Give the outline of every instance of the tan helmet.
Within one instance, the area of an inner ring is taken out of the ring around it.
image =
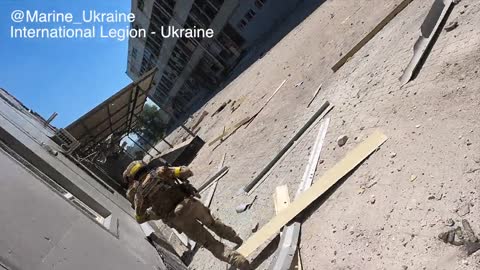
[[[135,160],[129,164],[123,173],[123,175],[122,175],[125,182],[126,183],[128,184],[129,183],[133,180],[135,180],[137,172],[142,168],[146,166],[146,164],[141,160]]]

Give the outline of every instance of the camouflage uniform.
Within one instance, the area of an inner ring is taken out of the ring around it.
[[[185,184],[186,179],[194,174],[186,167],[158,167],[140,177],[139,181],[136,181],[131,184],[126,196],[132,203],[136,212],[136,219],[140,224],[149,220],[156,220],[160,219],[168,226],[175,229],[179,232],[184,232],[188,237],[207,249],[216,257],[221,260],[231,264],[240,269],[250,269],[248,261],[239,253],[226,246],[214,238],[207,230],[205,226],[221,237],[239,245],[241,245],[243,241],[232,228],[222,223],[220,220],[213,217],[209,209],[198,200],[192,196],[193,192],[187,188],[190,184]],[[138,162],[129,165],[124,176],[134,167]]]

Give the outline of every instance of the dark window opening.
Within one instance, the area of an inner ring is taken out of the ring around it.
[[[261,8],[262,8],[267,0],[256,0],[255,2],[255,6],[260,9]]]
[[[245,19],[246,17],[247,21],[251,21],[255,15],[256,13],[255,11],[251,10],[250,10],[245,14]]]
[[[138,0],[137,3],[137,8],[143,12],[144,10],[144,0]]]

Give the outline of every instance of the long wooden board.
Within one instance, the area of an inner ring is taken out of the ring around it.
[[[243,256],[248,256],[266,241],[279,232],[281,228],[300,213],[308,206],[334,185],[337,182],[357,166],[388,139],[385,135],[377,131],[372,134],[364,141],[354,149],[349,152],[344,158],[328,171],[313,184],[311,188],[306,191],[287,208],[274,217],[257,232],[248,239],[238,250]]]
[[[287,208],[290,203],[290,199],[289,194],[288,187],[287,185],[283,185],[281,186],[277,186],[274,195],[273,193],[274,206],[276,215],[277,214]]]
[[[213,145],[215,143],[219,140],[221,140],[228,136],[228,137],[237,131],[240,127],[249,122],[252,118],[250,117],[246,117],[236,124],[228,129],[223,131],[221,135],[218,136],[211,141],[209,142],[209,146]]]
[[[397,15],[407,7],[413,0],[404,0],[397,6],[372,30],[358,43],[347,53],[331,68],[335,72],[337,71],[352,57],[364,46],[379,32]]]

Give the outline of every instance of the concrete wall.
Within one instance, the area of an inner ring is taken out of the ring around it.
[[[2,220],[0,227],[0,258],[3,264],[12,269],[117,269],[145,269],[152,270],[156,266],[161,266],[160,261],[155,261],[153,257],[147,259],[134,253],[125,243],[103,229],[94,221],[88,218],[59,195],[50,189],[38,179],[4,153],[0,151],[0,165],[3,171],[2,189],[0,189],[0,213]],[[123,233],[132,233],[124,228]],[[125,226],[125,221],[123,221],[121,226]]]
[[[43,175],[42,180],[26,170],[17,162],[7,157],[6,153],[0,153],[0,165],[2,169],[0,196],[0,257],[3,263],[14,269],[158,269],[165,269],[163,263],[154,248],[144,239],[145,235],[132,216],[133,210],[127,200],[113,190],[106,189],[103,183],[93,178],[61,154],[54,156],[41,146],[42,143],[56,147],[43,131],[19,112],[0,99],[0,140],[14,150],[39,171],[36,175]],[[104,226],[80,210],[58,192],[47,185],[46,179],[57,183],[95,211],[109,217],[110,222]]]

